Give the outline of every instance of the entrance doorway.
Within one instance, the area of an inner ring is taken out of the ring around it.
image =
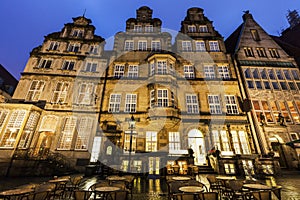
[[[194,164],[197,165],[206,165],[206,160],[205,145],[204,138],[202,132],[196,129],[193,129],[189,131],[188,136],[188,144],[191,149],[193,149],[194,153]]]
[[[38,157],[47,157],[48,154],[52,143],[52,138],[54,134],[53,132],[41,132],[35,148],[33,156]]]
[[[160,167],[160,158],[158,157],[149,157],[149,175],[159,175]]]

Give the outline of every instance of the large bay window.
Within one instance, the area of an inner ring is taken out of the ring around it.
[[[30,144],[32,138],[37,124],[40,116],[41,115],[37,112],[31,112],[29,116],[25,126],[22,133],[18,146],[18,148],[28,148]]]
[[[8,122],[6,128],[2,134],[0,142],[0,147],[14,147],[14,145],[16,141],[18,133],[23,123],[25,118],[26,112],[25,110],[14,110],[11,114]]]
[[[76,129],[77,119],[76,117],[66,117],[65,121],[64,122],[63,127],[57,148],[59,150],[70,150],[71,148],[73,137]]]
[[[79,92],[77,100],[78,105],[79,104],[90,105],[92,102],[93,97],[94,93],[94,84],[92,83],[81,83],[80,85]]]

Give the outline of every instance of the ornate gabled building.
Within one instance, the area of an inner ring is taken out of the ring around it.
[[[256,153],[245,112],[239,106],[240,93],[236,75],[229,55],[226,54],[222,36],[212,27],[212,22],[207,19],[200,8],[193,8],[189,9],[175,40],[175,45],[171,47],[171,34],[161,31],[161,20],[152,17],[152,10],[147,7],[142,7],[137,10],[137,17],[128,19],[126,23],[126,31],[117,33],[115,37],[114,49],[108,65],[104,98],[100,115],[100,123],[104,141],[101,149],[102,155],[101,160],[111,165],[121,165],[122,169],[126,171],[130,165],[136,170],[153,174],[159,174],[165,165],[179,164],[180,172],[184,172],[185,166],[191,164],[206,166],[210,164],[214,166],[218,164],[212,157],[209,162],[208,155],[209,150],[214,149],[220,151],[223,159],[215,170],[220,170],[221,173],[240,173],[239,162],[243,162],[245,166],[253,167],[253,161],[255,157],[250,154]],[[133,132],[127,124],[132,115],[136,120],[136,126]],[[194,153],[194,159],[190,159],[187,149],[192,149]],[[133,133],[132,142],[130,146],[130,137]],[[132,164],[128,165],[129,158]]]
[[[15,89],[18,83],[18,82],[4,67],[0,64],[0,99],[0,103],[4,103],[9,101],[11,99]]]
[[[241,79],[240,83],[243,88],[242,93],[244,98],[251,100],[252,106],[251,116],[250,118],[258,137],[256,141],[256,145],[264,156],[273,156],[279,163],[281,168],[296,168],[298,164],[298,158],[294,149],[286,144],[291,141],[293,137],[299,137],[300,94],[299,96],[300,82],[299,69],[296,64],[294,59],[287,54],[263,29],[253,18],[253,17],[247,10],[243,16],[243,22],[232,34],[225,42],[228,50],[233,56],[235,60],[238,73]]]
[[[98,162],[119,170],[157,175],[166,173],[166,165],[170,169],[178,165],[180,174],[187,173],[188,165],[212,168],[216,171],[223,174],[249,175],[253,174],[260,155],[260,138],[255,135],[256,129],[249,123],[247,114],[250,110],[248,104],[247,96],[240,91],[239,76],[230,57],[226,52],[223,38],[214,28],[211,21],[203,14],[203,9],[190,7],[172,46],[172,35],[162,30],[162,20],[152,17],[152,11],[149,7],[143,6],[137,10],[136,18],[131,18],[126,21],[126,30],[115,35],[113,51],[104,50],[105,40],[94,34],[95,28],[85,16],[74,18],[72,23],[67,23],[61,31],[47,35],[42,45],[33,49],[11,103],[1,106],[0,115],[0,142],[1,160],[0,166],[4,174],[18,174],[18,169],[36,165],[36,174],[57,172],[54,166],[51,172],[38,163],[43,160],[48,164],[53,163],[57,166],[67,166],[82,172],[87,164]]]
[[[47,160],[51,155],[53,159],[50,163],[56,163],[56,158],[60,159],[66,165],[84,169],[84,165],[89,163],[90,154],[88,150],[92,148],[93,141],[97,128],[103,81],[100,77],[105,73],[106,63],[106,59],[102,59],[105,42],[103,38],[94,34],[95,29],[90,20],[82,16],[73,19],[73,23],[67,23],[61,31],[47,35],[42,45],[36,48],[32,51],[16,90],[13,97],[13,103],[0,106],[6,106],[5,109],[12,107],[12,109],[4,110],[1,109],[1,127],[0,147],[1,151],[6,151],[8,155],[18,158],[26,158],[26,160]],[[7,172],[13,172],[17,173],[18,170],[8,169]],[[8,167],[11,168],[14,164],[12,159]],[[18,163],[25,168],[27,163]],[[36,170],[37,174],[43,172]],[[61,165],[58,160],[56,165]],[[1,171],[5,173],[6,169]]]

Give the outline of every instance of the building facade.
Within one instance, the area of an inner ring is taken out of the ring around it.
[[[226,41],[227,48],[232,55],[236,62],[237,70],[240,74],[243,91],[243,98],[247,98],[251,100],[252,104],[252,111],[249,117],[252,121],[254,130],[258,136],[257,146],[260,146],[262,156],[274,156],[275,160],[279,162],[280,167],[292,169],[298,167],[299,160],[294,148],[286,144],[299,136],[299,116],[300,112],[299,91],[300,87],[299,76],[299,69],[294,59],[287,54],[263,29],[253,18],[253,17],[247,10],[243,16],[243,22]]]
[[[103,38],[94,34],[95,29],[90,20],[82,16],[73,19],[73,23],[67,23],[61,31],[47,35],[42,45],[33,49],[11,103],[1,104],[0,127],[1,132],[0,141],[1,161],[1,168],[4,174],[15,172],[18,166],[32,166],[28,162],[46,160],[59,166],[72,168],[82,172],[89,163],[100,163],[118,170],[155,175],[164,174],[166,166],[179,165],[179,173],[186,173],[187,165],[207,166],[222,174],[251,175],[258,169],[257,164],[262,162],[264,168],[269,168],[273,164],[271,159],[260,156],[269,152],[266,136],[259,131],[270,127],[265,125],[258,129],[257,122],[251,118],[249,102],[251,89],[244,90],[240,71],[236,70],[235,63],[226,51],[223,37],[215,29],[212,23],[204,14],[202,8],[190,8],[181,23],[180,31],[171,33],[163,29],[161,20],[152,17],[153,11],[148,7],[144,6],[137,9],[135,18],[131,18],[126,21],[126,30],[115,34],[113,50],[104,50],[105,42]],[[292,77],[295,69],[285,59],[294,62],[287,57],[282,57],[284,64],[291,68],[289,72]],[[276,129],[283,131],[284,127],[274,123]],[[291,115],[291,120],[295,120],[297,115]],[[285,118],[287,112],[281,112]],[[175,41],[172,45],[172,36]]]

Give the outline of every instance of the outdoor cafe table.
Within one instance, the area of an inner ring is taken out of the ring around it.
[[[19,188],[17,189],[13,189],[0,192],[0,197],[4,197],[2,198],[9,200],[13,197],[18,197],[13,199],[17,199],[23,199],[21,198],[28,194],[35,191],[33,190],[35,189],[29,188]]]
[[[197,200],[198,198],[197,199],[197,194],[198,194],[204,191],[205,190],[201,187],[197,186],[182,186],[184,187],[180,187],[179,190],[185,193],[190,193],[194,194],[194,199]]]
[[[121,176],[109,176],[111,177],[107,177],[107,179],[109,182],[110,185],[112,183],[110,182],[117,181],[126,181],[126,178]]]
[[[120,190],[120,188],[118,187],[106,186],[102,186],[104,187],[99,187],[95,188],[94,193],[95,191],[95,198],[97,194],[103,194],[103,199],[106,200],[107,200],[111,192],[115,192]]]
[[[172,177],[173,180],[180,181],[186,181],[192,179],[190,177],[176,176],[177,177]]]
[[[254,184],[244,184],[243,187],[247,189],[254,190],[272,190],[272,187],[265,185],[253,183]]]

